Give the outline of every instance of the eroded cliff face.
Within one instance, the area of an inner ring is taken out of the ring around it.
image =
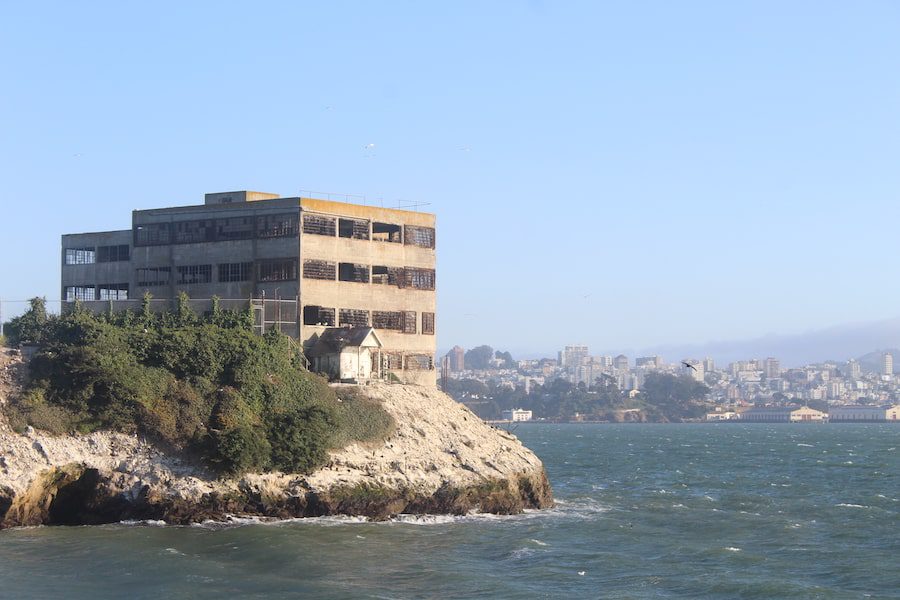
[[[0,417],[0,527],[45,524],[98,524],[130,519],[160,519],[176,524],[226,518],[230,515],[277,517],[353,515],[382,519],[400,513],[462,514],[472,511],[512,514],[531,508],[551,507],[553,497],[541,461],[510,433],[489,426],[464,407],[439,391],[416,386],[374,385],[360,391],[381,403],[397,422],[397,429],[385,442],[374,445],[352,445],[331,454],[328,465],[307,476],[278,473],[251,474],[227,480],[193,462],[163,453],[152,444],[135,436],[106,432],[83,435],[53,436],[30,428],[22,435],[11,430],[4,417]],[[14,392],[8,376],[0,395]],[[0,367],[7,374],[8,356]]]

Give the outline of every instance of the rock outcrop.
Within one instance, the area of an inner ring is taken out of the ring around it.
[[[363,393],[377,401],[394,417],[398,427],[385,442],[374,445],[352,445],[331,453],[328,465],[308,475],[276,473],[249,474],[239,478],[223,478],[185,457],[169,455],[137,436],[108,432],[78,435],[55,436],[29,428],[21,435],[10,428],[5,418],[0,415],[0,527],[45,524],[98,524],[133,519],[164,520],[171,523],[186,523],[237,516],[292,517],[334,515],[358,515],[380,520],[401,513],[462,514],[473,511],[507,514],[552,506],[552,494],[540,460],[510,433],[487,425],[474,414],[439,391],[423,387],[383,384],[360,388]],[[14,373],[15,361],[4,355],[0,370],[0,403],[15,389],[9,373]]]

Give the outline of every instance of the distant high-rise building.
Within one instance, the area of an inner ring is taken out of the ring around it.
[[[581,345],[575,345],[573,346],[566,346],[560,356],[561,360],[560,365],[567,369],[575,369],[584,363],[584,359],[589,358],[589,350],[587,346]]]
[[[681,368],[684,375],[688,375],[696,381],[703,382],[704,380],[704,363],[696,359],[683,359]]]
[[[705,373],[710,373],[715,371],[715,361],[710,357],[706,357],[703,361],[703,365]]]
[[[452,348],[448,353],[450,370],[453,372],[460,372],[465,370],[464,358],[465,354],[465,350],[461,347],[457,345]]]
[[[852,379],[859,379],[861,374],[861,368],[859,362],[854,359],[850,359],[847,364],[847,372],[848,376]]]
[[[780,366],[780,362],[777,358],[770,357],[765,360],[764,367],[764,371],[767,378],[776,378],[780,377],[781,371]]]
[[[644,357],[639,357],[635,359],[635,367],[639,368],[654,369],[658,369],[662,366],[662,361],[661,357],[654,355],[656,356]]]
[[[892,354],[888,353],[884,353],[882,359],[883,359],[882,366],[882,374],[888,376],[893,375],[893,359]]]
[[[627,356],[620,354],[614,358],[614,367],[618,370],[623,372],[628,370],[629,366],[629,361]]]

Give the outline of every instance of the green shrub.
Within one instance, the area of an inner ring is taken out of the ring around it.
[[[337,395],[341,401],[337,408],[337,420],[340,425],[336,431],[332,442],[335,447],[343,447],[353,442],[382,442],[396,431],[396,423],[392,416],[384,410],[378,402],[363,396],[357,388],[338,388]]]

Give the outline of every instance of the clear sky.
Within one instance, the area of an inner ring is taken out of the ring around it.
[[[203,193],[247,188],[296,196],[301,189],[359,194],[388,205],[421,200],[438,216],[439,347],[486,343],[522,354],[548,354],[566,343],[586,343],[599,350],[792,333],[847,322],[895,317],[899,314],[897,264],[900,168],[900,4],[896,2],[779,2],[236,2],[4,2],[0,8],[0,164],[3,261],[0,270],[4,317],[22,308],[7,302],[37,295],[59,298],[59,237],[61,233],[129,228],[131,210],[202,202]]]

